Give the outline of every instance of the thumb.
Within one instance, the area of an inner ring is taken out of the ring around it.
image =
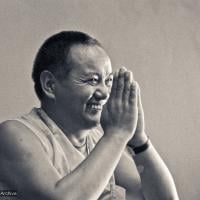
[[[139,85],[138,87],[138,113],[139,115],[143,115],[143,108],[141,98],[141,91]]]
[[[105,127],[108,119],[108,115],[107,102],[103,107],[102,113],[101,114],[101,118],[100,122],[102,127]]]

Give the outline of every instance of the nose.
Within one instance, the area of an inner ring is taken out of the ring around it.
[[[107,100],[109,96],[110,92],[110,89],[104,84],[99,85],[96,89],[95,94],[94,92],[95,99],[100,100]]]

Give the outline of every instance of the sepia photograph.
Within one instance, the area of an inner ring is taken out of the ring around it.
[[[200,1],[193,0],[72,0],[0,0],[0,23],[1,27],[0,48],[1,59],[0,76],[0,200],[198,200],[200,195],[200,173],[200,89]]]

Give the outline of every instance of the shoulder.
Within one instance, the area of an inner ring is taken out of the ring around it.
[[[23,134],[25,135],[24,133],[28,131],[28,130],[23,124],[16,120],[9,120],[2,122],[0,125],[0,138],[1,138],[0,142],[2,143],[12,138],[14,140],[23,135]]]
[[[6,155],[6,159],[11,159],[15,158],[16,159],[18,158],[22,159],[25,157],[21,156],[21,155],[25,154],[41,147],[39,142],[34,135],[31,130],[22,123],[20,121],[14,120],[8,120],[4,122],[0,124],[0,151],[1,155]]]
[[[29,128],[19,121],[15,120],[9,120],[0,124],[0,161],[1,159],[0,171],[1,183],[2,179],[5,185],[10,185],[15,188],[22,193],[30,197],[30,194],[33,194],[35,191],[45,195],[53,194],[51,193],[56,181],[59,179],[59,175],[55,169],[52,166],[42,147],[40,142]],[[32,197],[27,199],[33,199]]]
[[[9,139],[11,136],[13,140],[17,139],[20,139],[22,137],[25,139],[29,137],[31,137],[31,135],[33,135],[31,130],[27,127],[21,122],[17,120],[9,120],[2,122],[0,125],[0,136],[1,140],[0,141],[3,139]]]

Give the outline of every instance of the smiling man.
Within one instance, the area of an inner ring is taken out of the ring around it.
[[[145,132],[144,121],[144,116],[138,83],[133,80],[131,72],[123,68],[113,74],[110,59],[102,46],[97,40],[82,32],[65,31],[52,36],[46,40],[39,50],[35,60],[32,76],[35,84],[35,90],[41,102],[41,108],[33,108],[31,112],[18,118],[3,122],[0,126],[0,157],[1,161],[0,170],[0,184],[1,190],[16,190],[19,200],[104,200],[109,199],[126,200],[177,200],[178,198],[174,182],[167,168],[152,145]]]

